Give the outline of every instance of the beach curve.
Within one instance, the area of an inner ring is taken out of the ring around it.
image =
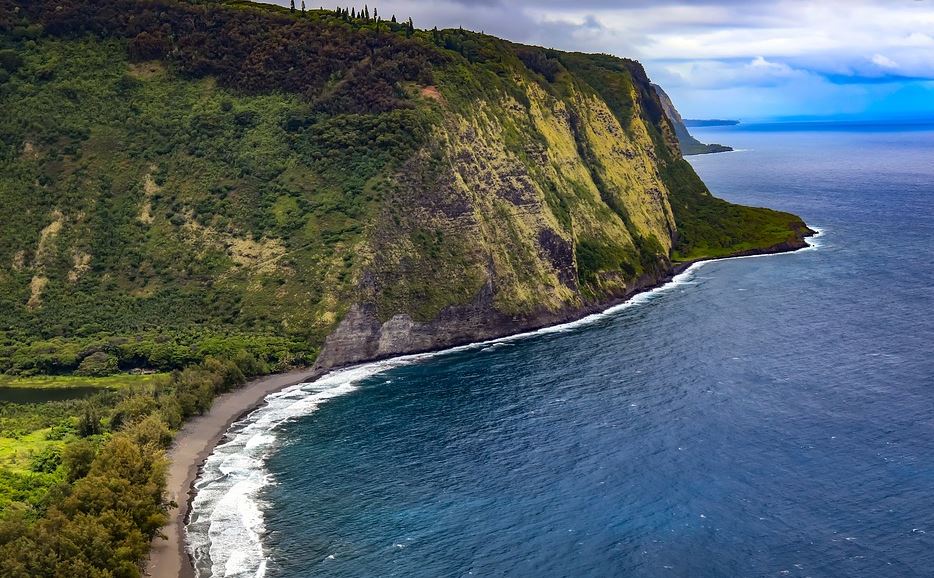
[[[233,423],[262,404],[268,395],[289,386],[315,379],[317,374],[307,367],[284,373],[267,376],[253,380],[241,388],[218,396],[207,413],[189,420],[179,431],[167,455],[169,461],[165,490],[167,498],[177,504],[168,511],[168,524],[161,529],[166,539],[157,536],[152,542],[149,559],[144,574],[156,578],[194,578],[194,572],[186,547],[184,530],[189,511],[193,485],[199,474],[200,468]]]
[[[168,510],[169,522],[162,530],[167,539],[156,537],[153,541],[145,575],[157,578],[195,578],[196,574],[187,547],[185,529],[196,490],[194,486],[199,477],[204,463],[226,436],[234,424],[265,404],[268,396],[291,386],[309,384],[329,374],[339,373],[347,369],[314,370],[310,368],[302,368],[285,373],[268,376],[251,381],[239,389],[217,397],[209,412],[190,421],[180,430],[167,456],[170,463],[167,477],[166,496],[178,505]],[[718,258],[703,259],[677,264],[670,275],[659,284],[628,296],[619,302],[607,304],[601,312],[582,311],[580,318],[563,323],[492,339],[436,350],[368,362],[359,365],[384,365],[385,369],[434,356],[472,349],[478,349],[497,343],[523,339],[539,334],[568,331],[587,325],[638,303],[652,295],[677,285],[700,267],[711,262],[794,253],[819,248],[819,244],[813,242],[794,248],[782,245],[763,250],[755,250]],[[809,239],[823,236],[824,230],[814,227]]]

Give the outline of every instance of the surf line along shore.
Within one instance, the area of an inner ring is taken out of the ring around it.
[[[231,426],[264,404],[268,395],[294,385],[313,382],[326,374],[341,368],[318,370],[303,368],[252,380],[241,388],[217,397],[207,413],[189,420],[179,431],[167,455],[169,462],[166,484],[166,496],[177,505],[168,511],[169,523],[161,529],[166,538],[157,537],[153,540],[145,574],[154,578],[195,578],[195,573],[185,540],[185,529],[194,495],[193,487],[207,458],[224,437]],[[790,253],[818,247],[815,243],[808,244],[801,239],[801,244],[783,243],[767,249],[746,251],[729,256],[678,263],[673,266],[670,274],[654,285],[643,287],[627,295],[595,307],[581,309],[578,317],[557,325],[528,330],[484,341],[419,353],[399,356],[398,360],[408,359],[417,360],[440,354],[482,347],[492,343],[522,339],[543,331],[553,331],[580,326],[614,313],[638,295],[663,289],[681,276],[708,262]],[[821,236],[823,232],[817,228],[810,238]]]
[[[166,538],[156,537],[152,542],[145,574],[157,578],[194,578],[194,572],[185,542],[184,530],[193,496],[192,489],[204,462],[234,423],[263,404],[267,396],[286,387],[316,379],[322,373],[306,368],[268,376],[251,381],[239,389],[217,396],[209,411],[186,422],[176,435],[172,446],[167,455],[169,462],[166,480],[166,497],[177,505],[168,511],[168,524],[161,529]]]

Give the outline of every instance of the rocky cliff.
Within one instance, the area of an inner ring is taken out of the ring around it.
[[[223,348],[231,336],[247,337],[272,360],[287,364],[303,351],[316,352],[319,368],[489,338],[578,317],[665,279],[678,261],[801,246],[808,228],[795,215],[734,205],[711,196],[681,155],[674,118],[637,61],[528,47],[464,30],[419,31],[405,24],[362,19],[331,11],[297,13],[241,2],[213,3],[58,0],[23,4],[0,0],[0,23],[8,73],[0,88],[3,107],[13,113],[0,121],[2,137],[2,211],[9,224],[0,233],[0,278],[5,332],[14,345],[0,362],[14,368],[17,350],[39,339],[74,352],[62,368],[97,350],[114,351],[122,368],[160,364],[161,355],[201,356]],[[143,353],[132,347],[133,337],[154,344]]]
[[[722,152],[728,152],[734,150],[730,147],[718,144],[704,144],[691,135],[687,127],[687,123],[682,118],[680,114],[667,94],[660,85],[654,84],[652,86],[656,91],[667,116],[672,124],[678,139],[681,150],[684,155],[704,154]]]

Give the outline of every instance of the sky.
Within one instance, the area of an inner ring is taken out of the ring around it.
[[[375,6],[383,17],[412,18],[418,28],[461,26],[516,41],[566,50],[608,53],[641,61],[652,80],[663,86],[685,118],[772,119],[934,117],[934,0],[614,0],[381,0],[368,2],[371,11]],[[308,7],[363,6],[348,0],[306,0]],[[268,0],[287,5],[289,0]]]

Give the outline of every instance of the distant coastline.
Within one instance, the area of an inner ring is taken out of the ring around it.
[[[741,124],[739,120],[713,119],[684,119],[683,122],[686,127],[706,127],[729,126],[733,126]]]

